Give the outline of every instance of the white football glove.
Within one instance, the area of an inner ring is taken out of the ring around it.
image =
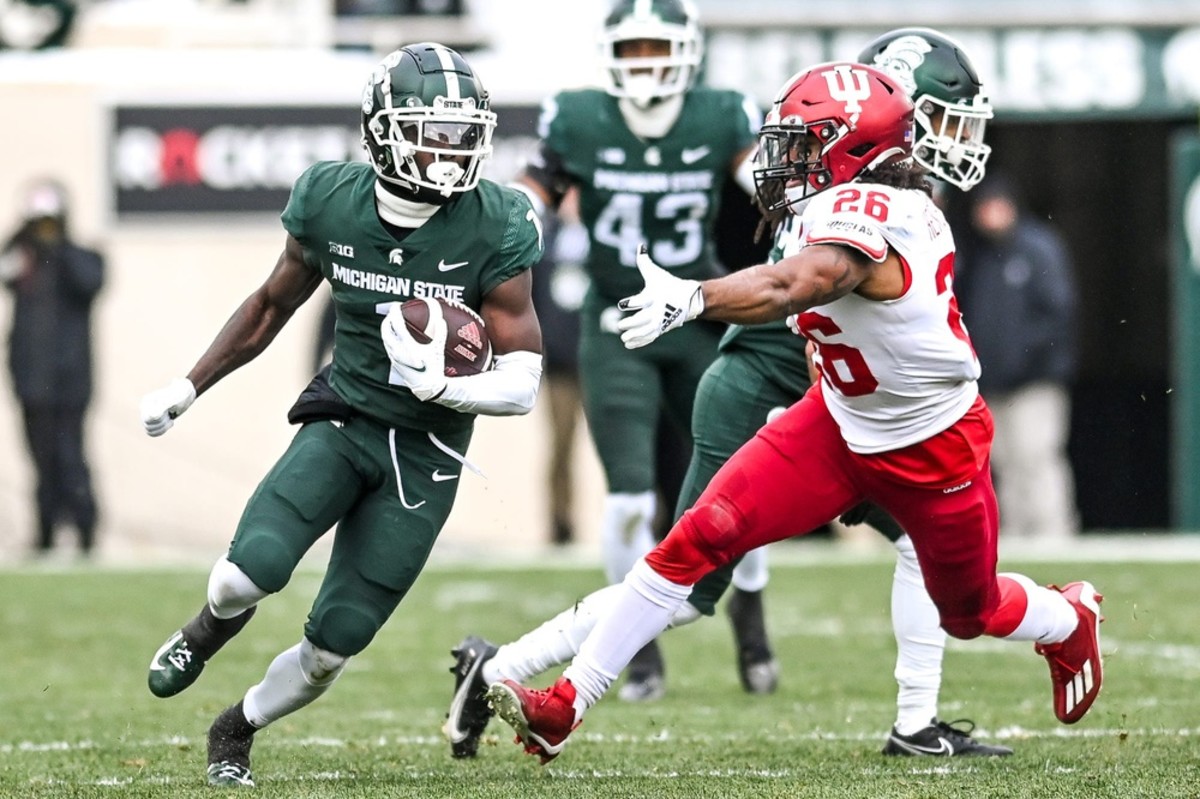
[[[646,285],[640,293],[621,300],[617,305],[622,311],[637,311],[619,320],[617,325],[626,348],[633,349],[648,345],[666,332],[679,327],[700,315],[704,309],[703,293],[699,281],[679,279],[660,267],[649,258],[644,244],[639,246],[636,264]]]
[[[187,410],[196,398],[195,387],[188,378],[177,378],[164,387],[144,395],[140,403],[140,415],[143,426],[148,435],[155,437],[160,436],[172,427],[175,419]]]
[[[793,334],[800,336],[804,335],[799,326],[799,314],[792,314],[787,316],[785,320],[786,325]]]
[[[401,384],[407,386],[420,401],[428,401],[437,397],[445,391],[447,384],[445,373],[445,344],[447,336],[447,327],[438,302],[429,302],[430,318],[427,329],[432,340],[425,344],[417,343],[409,330],[403,316],[400,303],[395,303],[381,324],[382,341],[392,366],[392,376],[399,379]]]

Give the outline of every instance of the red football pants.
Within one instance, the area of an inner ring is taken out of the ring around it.
[[[929,594],[939,610],[943,628],[958,639],[981,636],[1000,602],[1000,593],[996,577],[998,510],[987,458],[975,474],[955,483],[953,475],[923,475],[930,485],[919,486],[871,466],[871,456],[856,455],[848,449],[818,390],[810,390],[803,399],[761,430],[720,469],[696,503],[679,520],[664,541],[646,557],[657,573],[678,584],[694,584],[702,575],[759,546],[806,533],[834,519],[864,499],[875,502],[893,516],[911,537]]]

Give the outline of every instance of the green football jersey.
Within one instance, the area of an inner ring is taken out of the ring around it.
[[[654,262],[682,278],[703,279],[718,273],[712,235],[718,200],[735,156],[755,142],[761,116],[749,98],[738,92],[700,87],[687,92],[678,120],[663,138],[643,139],[631,132],[621,115],[617,100],[600,90],[590,89],[560,92],[544,105],[538,131],[546,147],[559,156],[571,182],[580,188],[580,218],[589,230],[591,245],[585,264],[595,292],[613,302],[641,290],[643,282],[634,264],[638,245],[645,243]]]
[[[795,390],[797,399],[810,386],[805,351],[806,339],[793,333],[783,320],[757,325],[731,325],[724,335],[719,345],[719,352],[735,352],[741,357],[754,359],[761,374],[770,376],[772,381],[786,390]],[[792,216],[779,231],[767,259],[769,263],[774,263],[783,257],[784,243],[799,234],[793,228],[798,226],[798,217]]]
[[[469,427],[475,418],[431,402],[421,402],[391,375],[391,365],[381,339],[380,326],[391,305],[415,298],[440,298],[459,302],[478,310],[489,291],[535,264],[542,255],[541,225],[524,193],[483,180],[477,188],[452,200],[400,242],[381,224],[374,207],[375,174],[368,164],[352,162],[320,162],[308,168],[297,181],[281,218],[285,229],[305,247],[305,259],[329,281],[337,317],[330,385],[352,408],[385,424],[439,432]]]

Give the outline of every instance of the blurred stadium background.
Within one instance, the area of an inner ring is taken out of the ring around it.
[[[379,55],[401,44],[433,38],[466,51],[500,108],[500,130],[489,178],[507,180],[531,145],[537,104],[547,93],[592,81],[593,43],[605,0],[90,0],[4,0],[0,6],[0,230],[15,225],[19,187],[37,175],[59,176],[71,190],[75,236],[105,251],[110,270],[95,322],[98,383],[88,433],[101,511],[100,552],[106,562],[212,559],[225,546],[249,492],[292,435],[283,414],[309,379],[319,304],[312,301],[255,365],[228,378],[161,441],[145,437],[136,418],[140,395],[188,369],[240,300],[267,275],[284,239],[278,219],[292,180],[313,159],[359,157],[357,105],[363,83]],[[1016,175],[1035,210],[1060,226],[1068,237],[1082,292],[1082,367],[1074,389],[1071,452],[1083,522],[1091,539],[1109,533],[1200,531],[1200,134],[1200,5],[1193,0],[915,1],[698,0],[708,36],[708,82],[747,90],[765,106],[787,75],[818,60],[848,58],[877,33],[902,25],[933,25],[959,38],[973,54],[998,111],[988,133],[995,166]],[[536,552],[548,538],[544,514],[545,422],[538,411],[523,419],[480,419],[471,457],[489,476],[465,483],[438,552]],[[0,372],[0,563],[20,561],[32,535],[31,475],[6,370]],[[577,551],[590,554],[602,488],[591,447],[581,430]],[[9,304],[2,302],[0,329],[7,329]]]

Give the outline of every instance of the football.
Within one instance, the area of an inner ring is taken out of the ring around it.
[[[401,310],[408,329],[418,343],[427,343],[430,339],[426,331],[430,316],[430,303],[439,302],[447,327],[447,335],[445,347],[445,375],[449,377],[470,376],[490,369],[492,358],[492,348],[483,319],[471,308],[457,302],[423,299],[410,300],[403,303]]]

